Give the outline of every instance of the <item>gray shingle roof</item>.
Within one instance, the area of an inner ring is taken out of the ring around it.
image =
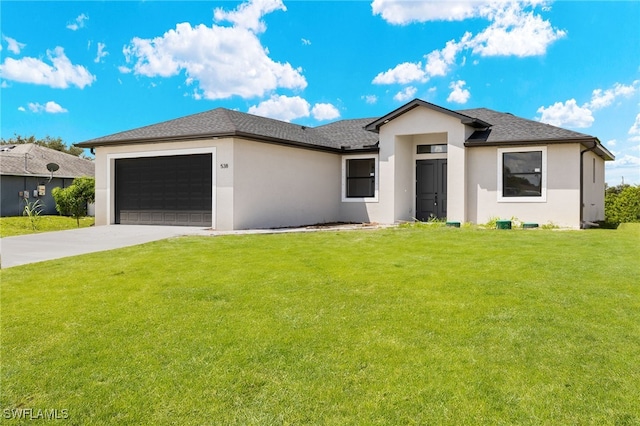
[[[378,142],[379,138],[378,134],[365,130],[365,126],[377,118],[366,118],[364,119],[356,119],[342,120],[324,125],[315,128],[315,131],[321,134],[326,138],[333,141],[339,147],[348,147],[348,149],[360,149],[372,146]]]
[[[476,117],[492,124],[489,128],[475,131],[467,140],[465,145],[470,147],[529,143],[555,143],[578,142],[583,144],[605,160],[611,160],[615,158],[600,142],[596,137],[586,134],[515,116],[509,113],[502,113],[485,108],[478,108],[459,111],[460,113]]]
[[[312,128],[232,110],[220,108],[79,143],[79,147],[90,147],[113,144],[125,144],[152,141],[161,141],[208,138],[213,137],[244,137],[268,142],[334,151],[365,149],[373,149],[378,140],[377,130],[390,120],[418,106],[424,106],[460,118],[462,122],[477,129],[466,142],[467,146],[475,146],[508,143],[547,142],[592,141],[598,145],[598,154],[604,157],[614,158],[593,136],[483,108],[452,111],[417,99],[380,118],[342,120]]]
[[[518,117],[508,113],[502,113],[485,108],[477,108],[457,111],[460,113],[478,118],[491,124],[490,129],[475,131],[467,141],[487,142],[491,143],[498,142],[530,141],[539,140],[585,139],[594,138],[592,136],[543,123]]]
[[[248,137],[259,140],[303,146],[311,148],[339,149],[342,144],[340,138],[334,139],[335,133],[334,128],[313,128],[217,107],[216,109],[180,118],[103,137],[76,144],[81,147],[90,147],[110,144],[143,142],[148,141],[190,139],[213,137]],[[368,133],[361,128],[361,132],[350,128],[350,133]],[[367,134],[367,141],[373,139]]]
[[[93,161],[33,144],[19,144],[15,145],[2,145],[0,151],[0,175],[35,176],[49,177],[51,174],[45,166],[49,163],[55,163],[59,165],[59,169],[53,173],[53,177],[64,178],[72,178],[84,176],[94,176],[95,172],[95,167]]]

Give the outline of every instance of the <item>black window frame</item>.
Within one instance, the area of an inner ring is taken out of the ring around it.
[[[514,151],[502,152],[502,185],[501,190],[503,198],[526,198],[539,199],[543,197],[544,186],[543,179],[544,171],[543,169],[544,165],[543,152],[540,150],[526,150],[522,151]],[[538,157],[530,160],[521,157],[527,156]],[[519,166],[520,168],[511,171],[512,166]],[[534,167],[529,166],[532,162],[536,162]],[[533,183],[537,178],[537,184]],[[522,166],[526,164],[526,168]]]
[[[345,197],[350,199],[357,198],[375,198],[376,182],[376,157],[368,157],[366,158],[347,158],[345,161]],[[366,181],[369,182],[368,188],[361,184]],[[366,187],[366,191],[356,191]],[[356,182],[360,184],[355,187]],[[368,164],[363,167],[362,164]]]

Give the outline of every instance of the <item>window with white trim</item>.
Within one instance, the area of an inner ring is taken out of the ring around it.
[[[547,174],[546,165],[546,147],[537,147],[535,148],[508,148],[498,149],[498,201],[507,202],[546,202],[546,178]]]
[[[378,160],[377,156],[371,155],[358,155],[354,156],[347,156],[343,157],[342,168],[342,201],[377,201],[378,187]]]

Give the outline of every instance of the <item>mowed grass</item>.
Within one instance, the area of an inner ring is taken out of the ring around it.
[[[585,231],[517,231],[410,227],[385,230],[292,234],[178,238],[109,252],[6,269],[1,272],[2,376],[0,403],[3,410],[20,408],[68,410],[68,424],[220,424],[225,425],[306,424],[348,425],[447,424],[586,424],[636,425],[640,423],[640,227]]]
[[[76,229],[78,226],[76,219],[70,217],[60,216],[41,216],[36,219],[36,228],[34,231],[30,218],[26,216],[19,216],[15,217],[4,217],[0,218],[0,238],[4,237],[31,234],[41,232],[47,232],[71,229]],[[93,217],[80,218],[80,227],[85,227],[92,226],[95,220]]]

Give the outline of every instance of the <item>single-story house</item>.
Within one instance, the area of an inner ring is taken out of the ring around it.
[[[159,224],[209,226],[221,230],[282,227],[334,222],[375,222],[384,224],[439,218],[460,222],[485,223],[495,217],[577,228],[586,223],[604,219],[604,162],[614,158],[596,137],[483,108],[454,111],[416,99],[382,117],[343,120],[316,127],[308,127],[221,108],[107,136],[76,144],[94,150],[96,167],[96,224]]]
[[[58,187],[64,188],[70,185],[76,177],[94,176],[94,165],[93,161],[30,143],[28,144],[0,145],[0,216],[19,216],[23,214],[26,202],[41,201],[41,214],[52,215],[57,214],[55,201],[51,194],[52,189]],[[49,168],[56,171],[51,171],[46,167],[50,164]]]

